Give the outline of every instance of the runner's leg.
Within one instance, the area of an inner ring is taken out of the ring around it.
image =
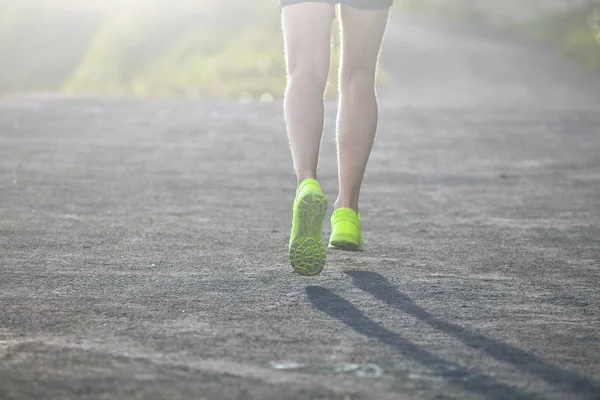
[[[339,195],[334,208],[350,208],[357,212],[360,190],[367,163],[372,149],[378,122],[378,107],[375,88],[376,69],[381,46],[389,15],[389,8],[379,9],[360,9],[343,3],[341,10],[342,42],[342,51],[340,71],[340,100],[337,127],[338,170],[339,178]]]
[[[330,63],[330,43],[332,23],[335,9],[333,4],[314,2],[303,2],[283,7],[282,14],[287,70],[287,85],[284,102],[284,111],[291,151],[298,184],[308,178],[316,179],[320,146],[324,122],[324,92],[327,81]]]

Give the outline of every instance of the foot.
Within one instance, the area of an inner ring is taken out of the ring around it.
[[[293,214],[292,227],[289,245],[289,256],[292,267],[296,273],[306,276],[313,276],[319,274],[323,269],[325,265],[326,255],[326,249],[323,241],[322,228],[328,205],[327,198],[323,193],[318,182],[314,179],[306,179],[300,185],[297,192],[293,207]]]
[[[329,248],[337,250],[350,251],[364,251],[363,247],[364,243],[361,232],[362,222],[360,218],[360,214],[356,213],[352,208],[340,208],[333,213],[331,220],[332,233],[330,239]]]

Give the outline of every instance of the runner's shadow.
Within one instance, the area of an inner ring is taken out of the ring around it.
[[[516,347],[496,341],[477,333],[455,324],[443,321],[432,315],[417,305],[407,296],[399,291],[385,278],[379,274],[366,271],[347,271],[346,274],[353,278],[355,286],[373,296],[379,300],[409,315],[416,317],[438,330],[449,334],[471,347],[478,348],[500,361],[511,364],[523,372],[538,376],[551,385],[558,386],[563,390],[581,395],[597,396],[600,391],[600,385],[588,379],[571,372],[559,368],[544,361],[536,356]]]
[[[429,369],[432,376],[438,379],[447,381],[471,392],[479,394],[488,399],[501,400],[540,399],[537,395],[523,393],[517,389],[498,382],[489,377],[466,369],[456,364],[448,362],[430,353],[392,331],[367,318],[362,312],[351,303],[327,289],[316,286],[310,286],[305,289],[309,299],[317,309],[346,324],[357,332],[393,347],[404,355],[415,360]]]

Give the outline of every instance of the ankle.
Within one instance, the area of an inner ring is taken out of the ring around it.
[[[334,210],[336,210],[346,208],[354,210],[358,215],[359,211],[358,202],[343,201],[339,199],[335,202],[334,206]]]
[[[308,173],[297,173],[297,185],[299,188],[301,184],[308,179],[309,180],[311,180],[318,181],[316,173],[310,172]]]

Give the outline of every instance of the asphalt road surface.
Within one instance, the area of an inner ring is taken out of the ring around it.
[[[295,183],[279,104],[247,104],[189,100],[148,101],[50,96],[13,96],[0,99],[0,399],[383,399],[599,399],[600,390],[600,78],[547,49],[481,33],[394,17],[382,59],[394,83],[381,89],[381,125],[363,190],[362,205],[367,253],[330,253],[325,271],[312,279],[293,274],[286,253]],[[333,134],[335,105],[330,103],[320,169],[322,184],[332,204],[337,190]]]

